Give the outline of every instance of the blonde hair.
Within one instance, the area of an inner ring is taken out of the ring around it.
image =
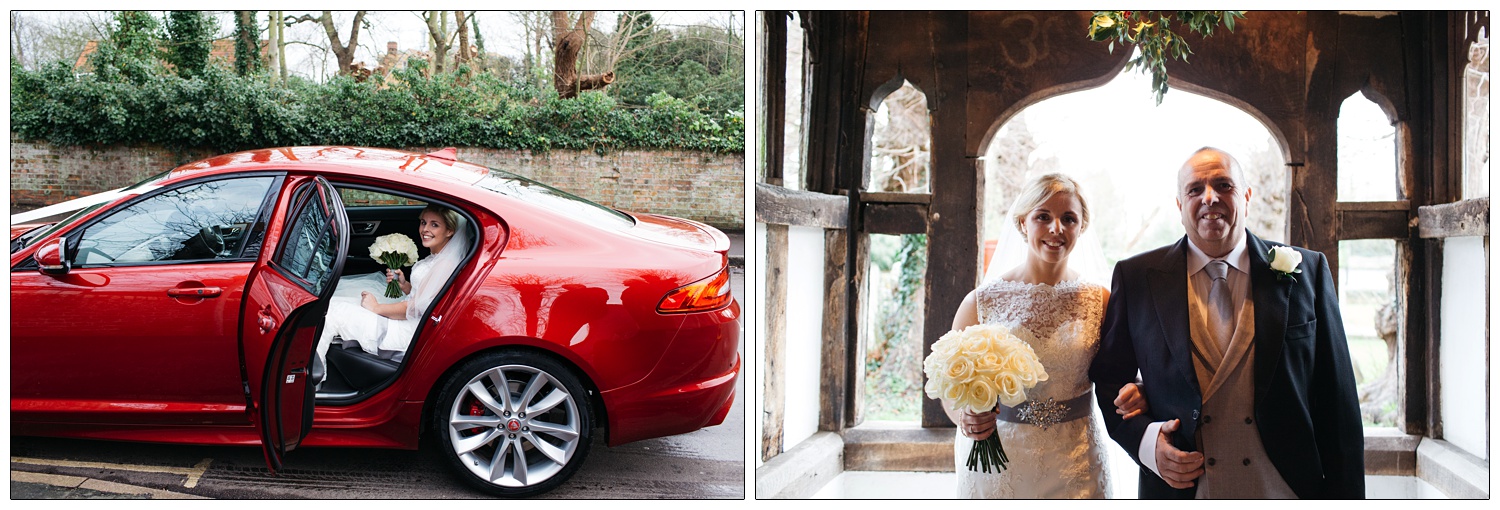
[[[1041,205],[1058,193],[1068,193],[1077,199],[1080,206],[1080,231],[1086,230],[1089,224],[1090,216],[1088,205],[1081,192],[1079,184],[1072,178],[1059,173],[1049,173],[1035,178],[1028,183],[1018,196],[1009,211],[1017,229],[1024,235],[1024,224],[1026,216],[1034,209]]]
[[[456,211],[437,204],[429,204],[424,208],[423,212],[433,212],[441,217],[449,230],[457,231],[459,227],[460,216]]]

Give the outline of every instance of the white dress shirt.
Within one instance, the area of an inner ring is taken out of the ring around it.
[[[1205,312],[1208,308],[1208,295],[1212,281],[1204,269],[1212,260],[1224,260],[1230,267],[1226,277],[1226,282],[1233,300],[1233,317],[1238,317],[1239,313],[1248,297],[1249,273],[1249,259],[1247,247],[1249,235],[1223,258],[1217,259],[1210,257],[1190,241],[1186,243],[1188,247],[1186,266],[1188,278],[1188,305],[1202,312],[1199,316],[1208,317],[1214,316]],[[1144,466],[1160,476],[1155,457],[1155,448],[1160,429],[1165,422],[1152,422],[1147,428],[1140,442],[1139,449],[1139,458]],[[1231,336],[1219,340],[1221,353],[1227,351]]]

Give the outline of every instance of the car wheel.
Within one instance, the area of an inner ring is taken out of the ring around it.
[[[509,497],[524,497],[544,493],[560,485],[576,472],[590,449],[592,415],[587,395],[575,372],[553,359],[532,353],[495,352],[465,363],[444,381],[434,413],[434,428],[442,455],[466,483],[491,494]]]

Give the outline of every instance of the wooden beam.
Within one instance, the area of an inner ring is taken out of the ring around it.
[[[1387,202],[1339,202],[1336,207],[1338,219],[1338,240],[1373,239],[1408,239],[1411,227],[1410,220],[1411,205],[1409,201],[1391,201]]]
[[[847,375],[849,343],[845,334],[845,323],[847,319],[846,281],[849,272],[846,266],[847,230],[825,230],[824,287],[826,291],[823,310],[823,345],[821,351],[821,372],[819,430],[839,432],[843,430],[847,396]]]
[[[908,204],[866,203],[863,209],[864,213],[864,232],[880,234],[926,234],[928,230],[927,212],[928,208],[925,204]]]
[[[785,123],[787,32],[788,13],[784,11],[762,11],[766,40],[759,49],[764,66],[761,71],[763,80],[761,94],[763,141],[764,159],[761,161],[766,179],[783,179],[784,130]]]
[[[860,199],[862,202],[869,203],[875,202],[882,203],[930,204],[932,196],[930,193],[911,193],[862,191]]]
[[[1418,207],[1418,233],[1421,238],[1433,239],[1470,236],[1487,236],[1490,217],[1488,196],[1451,203]]]
[[[756,183],[755,192],[755,221],[769,224],[817,227],[828,229],[846,229],[848,218],[848,197],[795,190],[763,183]]]
[[[761,394],[763,405],[763,416],[761,442],[761,460],[766,462],[782,452],[784,436],[785,396],[785,376],[786,310],[788,251],[788,226],[771,224],[767,228],[766,292],[763,297],[765,304],[765,368],[761,375],[764,390]]]

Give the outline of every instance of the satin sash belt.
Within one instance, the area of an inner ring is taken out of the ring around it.
[[[1092,391],[1058,403],[1050,398],[1042,401],[1034,400],[1029,400],[1020,404],[1013,408],[1002,405],[997,405],[996,410],[998,420],[1014,423],[1024,423],[1046,428],[1061,423],[1088,417],[1091,411]]]

